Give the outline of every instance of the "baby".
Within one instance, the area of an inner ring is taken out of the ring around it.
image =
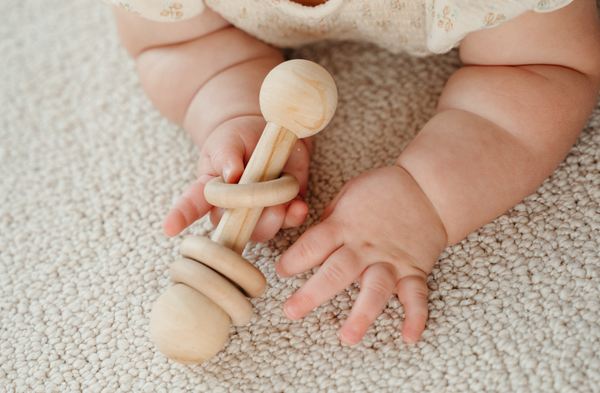
[[[141,83],[156,107],[167,117],[185,129],[201,149],[197,180],[185,191],[164,220],[163,229],[168,236],[174,236],[210,211],[213,224],[219,221],[220,211],[206,202],[202,193],[206,182],[220,175],[230,184],[238,181],[265,125],[258,103],[260,85],[267,73],[284,59],[276,47],[297,46],[316,40],[338,38],[373,42],[393,52],[405,51],[417,55],[446,52],[460,42],[460,58],[465,65],[450,77],[438,102],[437,112],[391,166],[371,170],[348,182],[325,210],[321,222],[304,233],[276,263],[276,271],[285,278],[322,266],[282,307],[290,320],[299,319],[360,278],[360,292],[339,334],[343,344],[356,345],[395,292],[406,310],[401,334],[406,343],[418,342],[428,317],[428,276],[441,251],[510,209],[534,190],[553,172],[574,144],[596,102],[600,86],[600,29],[594,0],[519,1],[481,0],[467,2],[456,0],[346,0],[225,0],[181,0],[177,3],[138,0],[114,8],[122,42],[137,63]],[[302,189],[293,202],[265,209],[251,239],[258,242],[273,238],[279,229],[302,225],[309,211],[303,199],[307,185],[311,139],[298,141],[284,170],[297,176]]]

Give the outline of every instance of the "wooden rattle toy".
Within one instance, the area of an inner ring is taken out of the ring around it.
[[[337,91],[333,78],[320,66],[307,60],[293,60],[281,64],[272,70],[264,80],[260,93],[260,106],[267,125],[238,184],[225,184],[221,178],[214,179],[205,186],[205,198],[212,205],[227,208],[211,239],[191,235],[182,242],[180,250],[183,257],[172,264],[170,274],[175,285],[161,295],[154,305],[150,318],[150,332],[158,349],[171,360],[186,364],[196,364],[206,361],[219,352],[227,340],[230,325],[243,326],[250,322],[254,312],[247,296],[254,298],[262,295],[266,289],[266,279],[260,271],[241,256],[264,207],[284,203],[294,198],[299,190],[298,180],[288,173],[278,178],[297,139],[311,136],[324,128],[333,116],[337,103]]]

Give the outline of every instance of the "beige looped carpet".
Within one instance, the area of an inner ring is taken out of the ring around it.
[[[392,299],[361,343],[355,347],[341,346],[336,333],[347,316],[359,288],[352,286],[300,321],[290,322],[282,315],[281,304],[308,278],[307,274],[284,280],[274,272],[274,261],[307,228],[317,221],[326,205],[346,181],[367,170],[390,164],[431,116],[446,79],[460,64],[456,53],[423,59],[395,56],[371,46],[347,43],[324,43],[294,51],[293,56],[314,60],[328,69],[337,81],[340,95],[339,111],[329,127],[316,137],[309,186],[310,220],[299,230],[285,230],[269,243],[249,245],[244,255],[266,275],[270,287],[264,296],[253,301],[257,313],[249,326],[233,329],[225,349],[208,363],[192,367],[172,363],[155,350],[148,331],[148,318],[154,300],[169,287],[168,266],[177,257],[182,235],[170,240],[161,233],[161,220],[182,190],[194,179],[198,151],[184,132],[159,115],[140,88],[134,65],[119,44],[110,9],[98,1],[28,0],[0,3],[0,392],[247,392],[354,392],[600,392],[600,107],[596,109],[570,155],[541,187],[518,206],[443,253],[429,278],[430,319],[420,343],[406,346],[399,335],[404,313],[397,299]],[[204,219],[183,234],[207,234],[213,227]]]

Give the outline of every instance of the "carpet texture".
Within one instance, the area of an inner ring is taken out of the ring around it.
[[[269,243],[249,244],[244,255],[266,275],[269,287],[265,295],[253,301],[256,313],[250,325],[233,329],[223,351],[204,365],[186,366],[170,362],[154,348],[147,326],[152,304],[171,284],[167,267],[178,255],[178,245],[186,234],[208,234],[213,228],[205,218],[172,240],[163,235],[160,222],[183,189],[194,179],[199,152],[184,132],[160,116],[142,91],[133,63],[118,41],[110,8],[97,1],[29,0],[0,3],[0,392],[246,392],[365,392],[600,392],[600,107],[596,108],[579,139],[564,162],[540,188],[513,209],[443,252],[429,278],[429,321],[420,343],[406,346],[399,335],[405,313],[397,298],[393,298],[359,345],[352,347],[341,345],[337,335],[359,290],[355,284],[298,322],[291,322],[282,315],[281,304],[309,277],[309,273],[284,280],[274,272],[274,262],[302,232],[319,220],[325,206],[348,180],[367,170],[391,164],[434,112],[437,99],[449,75],[460,66],[457,53],[423,59],[392,55],[372,46],[347,43],[323,43],[293,51],[292,56],[316,61],[328,69],[338,84],[340,100],[336,117],[316,139],[309,182],[310,219],[301,229],[285,230]]]

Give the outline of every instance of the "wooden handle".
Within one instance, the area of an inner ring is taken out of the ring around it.
[[[180,252],[186,258],[176,261],[171,267],[171,277],[176,284],[160,296],[154,305],[150,319],[150,332],[157,348],[172,360],[186,364],[197,364],[209,359],[219,351],[227,340],[230,324],[243,325],[249,322],[252,317],[252,311],[249,301],[243,296],[258,297],[266,290],[266,279],[258,269],[241,257],[243,251],[263,211],[263,207],[227,209],[213,235],[212,240],[192,235],[182,242]],[[322,67],[305,60],[295,60],[281,64],[271,71],[261,86],[260,103],[267,125],[241,178],[240,185],[266,182],[278,178],[298,137],[307,137],[323,129],[332,117],[337,103],[337,91],[332,78]],[[297,180],[290,195],[292,199],[298,191]],[[280,196],[273,196],[270,200],[279,201]]]
[[[276,179],[280,174],[286,162],[297,139],[296,135],[288,130],[274,123],[268,123],[240,180],[239,184],[246,184],[262,182]],[[240,254],[242,253],[259,219],[264,207],[244,209],[226,209],[216,230],[210,239]]]
[[[243,174],[239,184],[246,184],[262,182],[277,178],[282,170],[298,137],[303,138],[317,133],[327,125],[333,116],[337,103],[337,90],[334,81],[324,68],[305,60],[293,60],[282,64],[271,71],[262,84],[260,95],[261,110],[268,123]],[[242,253],[264,208],[248,209],[227,209],[211,239],[240,254]]]

